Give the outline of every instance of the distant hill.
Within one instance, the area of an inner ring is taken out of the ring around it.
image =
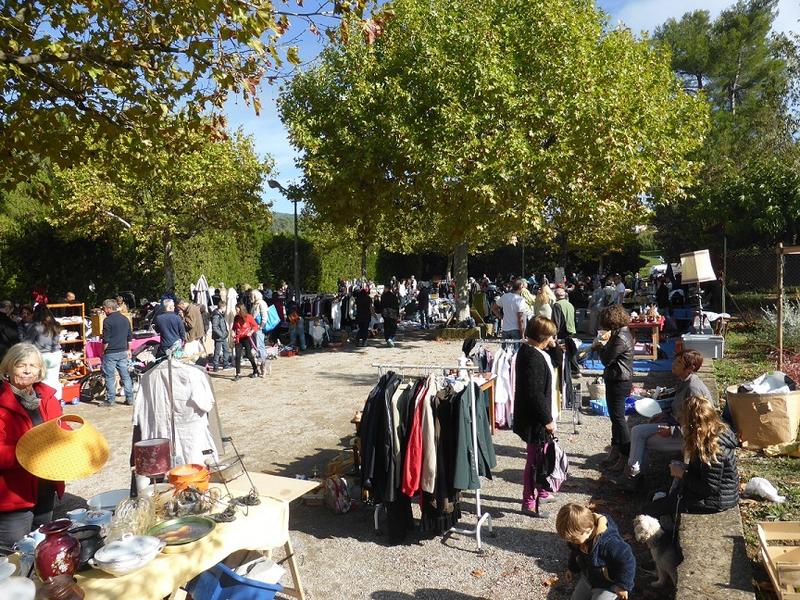
[[[290,213],[272,212],[273,220],[271,229],[273,234],[278,234],[283,233],[293,235],[294,231],[294,215]]]

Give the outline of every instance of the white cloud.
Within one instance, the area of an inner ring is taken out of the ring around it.
[[[696,10],[708,10],[714,19],[722,10],[733,5],[736,0],[672,0],[668,2],[661,0],[628,0],[606,7],[607,12],[611,15],[611,24],[621,21],[637,33],[644,30],[651,32],[658,26],[670,18],[680,18],[684,13]],[[773,26],[774,30],[779,32],[800,31],[800,4],[795,0],[780,0],[778,4],[778,14]],[[600,2],[601,7],[609,2]]]

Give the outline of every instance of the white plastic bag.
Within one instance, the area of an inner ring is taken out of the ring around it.
[[[777,490],[767,479],[760,477],[753,477],[747,483],[743,494],[748,497],[762,498],[777,503],[783,503],[785,500],[785,496],[780,496],[777,491]]]

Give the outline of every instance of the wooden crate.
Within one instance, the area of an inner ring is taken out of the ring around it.
[[[757,524],[757,531],[759,539],[761,556],[779,600],[800,600],[800,522],[795,521],[787,522],[762,522]]]

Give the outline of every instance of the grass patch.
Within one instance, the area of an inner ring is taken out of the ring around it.
[[[737,452],[740,477],[743,484],[753,477],[764,477],[774,485],[780,494],[787,497],[783,504],[755,500],[741,499],[740,506],[747,552],[753,567],[754,579],[768,589],[769,578],[760,560],[756,524],[761,521],[787,521],[800,520],[800,459],[785,457],[769,457],[749,451],[741,450]],[[774,346],[766,340],[763,326],[740,323],[728,331],[725,341],[725,359],[715,360],[713,366],[718,388],[722,393],[729,386],[747,382],[776,367],[775,361],[768,357]],[[756,597],[772,600],[773,596],[757,588]]]

